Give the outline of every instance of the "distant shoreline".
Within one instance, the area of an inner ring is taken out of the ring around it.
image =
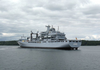
[[[18,47],[18,45],[17,41],[0,41],[0,45],[17,45]]]
[[[82,46],[100,46],[100,41],[99,41],[91,40],[93,41],[89,40],[82,40]],[[2,45],[9,45],[7,46],[12,45],[18,46],[18,45],[17,41],[0,41],[0,45],[4,46]]]

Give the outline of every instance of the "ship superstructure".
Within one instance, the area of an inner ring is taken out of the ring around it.
[[[47,30],[43,32],[38,33],[40,32],[34,33],[31,31],[30,35],[31,36],[26,38],[28,39],[19,39],[18,43],[20,46],[21,47],[28,47],[33,48],[31,47],[36,48],[61,48],[64,49],[62,48],[68,49],[66,48],[71,49],[76,49],[77,51],[78,47],[82,46],[81,45],[81,40],[69,40],[64,36],[66,35],[58,30],[60,29],[56,30],[55,31],[55,27],[54,29],[52,25],[51,29],[49,25],[45,27],[47,27]],[[33,36],[34,35],[37,37],[33,38]]]

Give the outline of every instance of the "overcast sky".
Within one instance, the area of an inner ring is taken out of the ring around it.
[[[40,31],[45,31],[46,29],[45,25],[49,25],[55,27],[57,29],[58,25],[60,31],[65,33],[68,40],[69,39],[75,39],[77,37],[78,39],[87,40],[100,40],[100,1],[98,0],[0,0],[0,41],[13,40],[17,40],[24,34],[25,36],[29,36],[30,35],[30,31],[37,32],[37,31],[42,32]]]

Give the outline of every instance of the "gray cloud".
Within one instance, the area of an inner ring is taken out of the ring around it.
[[[64,0],[52,0],[54,1],[48,0],[19,0],[18,2],[14,2],[11,0],[0,0],[0,34],[0,40],[5,40],[18,39],[22,34],[26,34],[24,35],[29,36],[30,31],[33,30],[33,32],[41,31],[45,31],[46,30],[45,25],[54,25],[54,26],[57,30],[57,26],[59,26],[61,31],[66,33],[66,37],[68,38],[75,39],[73,38],[77,37],[81,39],[96,39],[98,38],[94,38],[93,35],[97,35],[99,39],[100,27],[99,21],[100,22],[99,18],[100,12],[100,8],[99,10],[100,5],[89,5],[91,4],[90,0],[72,0],[68,1]],[[3,33],[7,33],[7,36],[3,35]],[[13,36],[9,36],[9,34],[14,34]]]
[[[90,6],[86,8],[83,9],[83,13],[87,15],[91,15],[98,14],[100,13],[100,5],[94,5]]]

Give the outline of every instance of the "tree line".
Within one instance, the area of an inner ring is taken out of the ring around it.
[[[0,45],[18,45],[17,41],[0,41]]]
[[[82,46],[93,46],[100,45],[100,41],[88,40],[82,40]],[[17,41],[0,41],[0,45],[18,45]]]
[[[82,40],[82,46],[95,46],[100,45],[100,41],[88,40]]]

